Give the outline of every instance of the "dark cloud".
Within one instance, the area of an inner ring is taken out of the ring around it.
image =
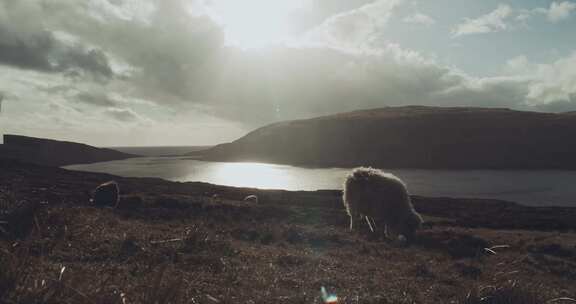
[[[62,71],[68,71],[78,69],[89,73],[100,78],[108,79],[112,77],[114,73],[111,67],[108,59],[106,55],[102,50],[83,47],[78,45],[78,46],[67,48],[60,54],[59,58],[57,58],[56,69]]]
[[[103,51],[82,46],[78,44],[70,46],[62,43],[55,39],[51,33],[47,32],[34,33],[27,37],[21,37],[10,34],[0,28],[0,63],[26,69],[31,69],[49,72],[84,72],[99,78],[109,78],[113,76],[113,71],[106,55]]]
[[[25,39],[24,38],[9,34],[6,29],[0,28],[0,62],[5,64],[28,69],[34,69],[48,71],[53,70],[53,66],[48,59],[48,54],[54,46],[54,42],[52,36],[44,32],[40,33],[36,33]]]
[[[54,31],[47,29],[43,26],[43,15],[37,15],[45,12],[39,7],[33,6],[27,1],[19,3],[15,0],[0,4],[0,13],[8,12],[0,15],[0,64],[8,65],[24,69],[30,69],[48,72],[63,72],[79,74],[85,73],[100,79],[105,79],[114,76],[108,57],[101,49],[84,45],[80,41],[64,41],[56,36]]]
[[[224,37],[222,31],[213,21],[206,17],[196,17],[189,14],[181,1],[159,1],[157,10],[152,17],[151,23],[147,25],[135,24],[118,28],[111,38],[115,40],[105,42],[130,64],[140,69],[139,73],[135,74],[132,80],[145,90],[149,96],[154,96],[158,90],[182,99],[187,99],[192,95],[198,95],[208,84],[212,79],[215,66],[219,64],[220,57],[224,42]]]

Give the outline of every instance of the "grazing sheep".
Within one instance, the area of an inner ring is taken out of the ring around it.
[[[257,196],[255,195],[249,195],[244,198],[244,201],[249,202],[256,203],[257,205],[259,201]]]
[[[371,229],[374,230],[373,224],[377,224],[383,228],[384,234],[388,237],[390,233],[400,239],[405,238],[409,241],[413,239],[415,232],[421,225],[422,219],[413,207],[405,185],[400,179],[393,175],[389,174],[377,169],[361,167],[353,170],[347,177],[344,184],[343,201],[345,207],[350,218],[350,230],[357,228],[357,224],[356,220],[366,220]]]
[[[91,201],[94,205],[99,206],[117,206],[119,201],[119,188],[118,184],[114,181],[109,181],[98,186],[93,192]]]

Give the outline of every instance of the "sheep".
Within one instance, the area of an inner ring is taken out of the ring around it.
[[[91,201],[94,205],[99,206],[113,206],[117,207],[119,202],[119,193],[120,193],[118,184],[114,181],[109,181],[98,186],[93,192]]]
[[[404,239],[410,241],[414,238],[415,232],[421,225],[423,221],[421,217],[414,209],[405,184],[397,177],[393,175],[377,169],[362,167],[354,169],[346,178],[344,183],[343,200],[344,206],[350,218],[350,232],[357,228],[356,219],[366,220],[371,230],[374,230],[373,224],[379,224],[383,228],[384,236],[389,237],[391,233],[400,240]]]
[[[244,201],[249,202],[256,203],[257,205],[259,201],[257,196],[255,195],[249,195],[244,198]]]

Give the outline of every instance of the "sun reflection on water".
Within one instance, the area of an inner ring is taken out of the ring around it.
[[[243,163],[221,163],[213,169],[209,175],[209,179],[217,181],[221,184],[238,186],[239,187],[253,187],[267,189],[275,189],[292,188],[295,181],[293,177],[285,170],[285,166],[260,163],[249,162]]]

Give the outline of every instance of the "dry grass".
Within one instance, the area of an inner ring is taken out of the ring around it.
[[[479,303],[490,304],[545,304],[546,302],[538,292],[517,284],[514,281],[501,286],[484,286],[475,288],[460,304],[481,304]]]
[[[323,195],[283,193],[283,199],[294,203],[257,205],[240,202],[246,194],[233,192],[229,196],[220,188],[225,200],[219,204],[208,203],[195,187],[168,182],[157,187],[136,179],[121,180],[132,197],[138,197],[137,206],[117,209],[86,206],[79,195],[68,196],[66,189],[74,182],[78,192],[94,187],[109,176],[82,182],[84,175],[68,177],[64,174],[53,182],[64,185],[51,191],[60,193],[57,202],[36,211],[34,223],[26,235],[20,238],[4,235],[0,237],[0,303],[123,303],[320,303],[320,289],[324,287],[338,296],[341,303],[523,303],[568,303],[576,294],[572,270],[576,262],[576,234],[535,231],[511,231],[462,227],[440,219],[429,223],[419,234],[413,246],[403,247],[372,236],[366,227],[358,233],[347,233],[347,217],[342,207]],[[43,199],[34,194],[34,184],[19,183],[18,194],[12,193],[12,199],[33,201]],[[510,245],[506,247],[493,247],[500,244]],[[491,247],[496,254],[485,251]],[[41,181],[48,178],[39,174]]]
[[[174,271],[168,264],[162,265],[151,271],[149,277],[136,287],[129,283],[122,287],[109,281],[111,276],[101,278],[97,280],[92,276],[82,272],[71,272],[65,265],[50,271],[37,272],[41,259],[35,258],[28,248],[24,246],[14,254],[3,251],[0,257],[0,284],[0,303],[12,304],[21,303],[76,303],[113,304],[140,303],[149,304],[188,303],[183,298],[183,281],[181,276],[173,275]],[[134,296],[129,300],[129,294]]]
[[[552,298],[549,291],[545,285],[541,283],[539,284],[532,283],[524,284],[520,282],[511,280],[494,285],[482,285],[474,287],[465,297],[462,301],[458,302],[461,304],[536,304],[563,303],[576,303],[575,299],[567,297]]]

